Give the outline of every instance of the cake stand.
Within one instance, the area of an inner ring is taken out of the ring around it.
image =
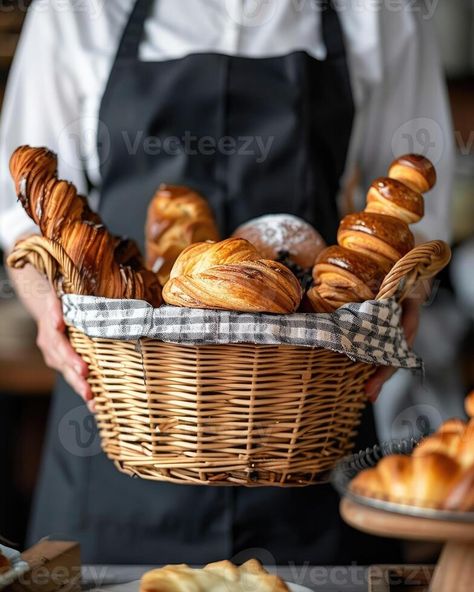
[[[362,469],[374,466],[382,456],[395,453],[409,454],[413,448],[414,441],[384,444],[344,459],[336,468],[331,480],[342,496],[340,511],[343,518],[350,526],[367,533],[385,537],[413,540],[443,542],[444,546],[429,587],[430,592],[472,592],[474,588],[474,512],[449,512],[412,506],[374,499],[354,494],[348,488],[350,480]]]

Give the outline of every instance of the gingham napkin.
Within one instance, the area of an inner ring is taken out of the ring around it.
[[[300,313],[288,315],[257,314],[164,306],[156,309],[144,301],[136,300],[109,299],[89,296],[65,295],[62,300],[64,316],[67,323],[81,330],[90,337],[126,340],[137,340],[143,337],[156,339],[166,342],[186,344],[227,344],[234,343],[283,344],[324,348],[347,355],[350,359],[372,364],[414,369],[420,369],[423,363],[408,347],[400,324],[401,308],[393,299],[345,305],[332,314],[310,314]]]

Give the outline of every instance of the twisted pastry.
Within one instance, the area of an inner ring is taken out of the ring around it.
[[[179,254],[190,244],[210,240],[219,241],[219,233],[210,207],[202,196],[188,188],[183,186],[161,185],[149,205],[145,230],[146,238],[146,262],[148,267],[158,273],[159,279],[163,286],[169,278],[170,271]]]
[[[247,312],[291,313],[297,309],[301,301],[302,291],[298,281],[289,269],[277,262],[263,259],[254,246],[244,239],[232,238],[216,243],[199,243],[191,245],[180,254],[171,271],[170,278],[163,288],[163,297],[166,303],[178,306],[232,310]]]
[[[460,420],[449,420],[442,425],[436,433],[424,439],[414,450],[411,456],[393,455],[382,458],[375,468],[362,471],[351,482],[350,489],[360,495],[385,499],[392,501],[426,507],[454,510],[469,511],[474,510],[474,420],[467,423]]]
[[[331,312],[347,302],[359,302],[375,297],[385,276],[396,262],[414,247],[414,238],[407,224],[419,222],[424,213],[424,201],[422,193],[432,188],[436,180],[435,170],[431,162],[422,156],[413,154],[399,157],[389,167],[388,177],[378,178],[371,184],[367,196],[367,203],[364,211],[347,215],[340,223],[337,238],[341,250],[331,247],[321,252],[313,269],[314,286],[307,292],[308,300],[316,312]],[[349,256],[348,251],[356,254]]]
[[[28,215],[34,220],[43,235],[61,246],[79,271],[87,294],[112,298],[134,298],[146,300],[157,307],[161,302],[161,287],[155,274],[145,268],[138,248],[134,242],[111,235],[102,223],[100,217],[90,209],[85,198],[77,193],[76,189],[72,184],[57,178],[57,156],[46,148],[32,148],[28,146],[20,146],[13,154],[10,161],[10,169],[19,199]]]

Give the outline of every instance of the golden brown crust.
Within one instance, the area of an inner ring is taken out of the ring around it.
[[[351,482],[350,489],[360,495],[382,499],[400,503],[425,507],[465,511],[474,509],[474,421],[467,423],[456,420],[447,420],[436,433],[425,438],[414,450],[411,456],[393,455],[381,459],[375,467],[361,472]]]
[[[163,288],[163,298],[168,304],[198,308],[209,308],[250,312],[289,313],[296,311],[300,303],[302,295],[298,279],[283,265],[274,261],[261,259],[260,255],[248,241],[232,238],[216,243],[198,243],[187,248],[181,253],[171,271],[170,279]]]
[[[61,245],[81,274],[88,294],[113,298],[136,298],[146,300],[155,306],[161,304],[161,287],[156,276],[146,269],[136,245],[131,241],[126,241],[110,234],[102,223],[98,215],[90,210],[85,197],[78,195],[74,185],[57,178],[57,159],[55,154],[44,148],[33,148],[23,145],[14,152],[10,161],[10,170],[16,186],[19,199],[26,211],[39,227],[42,235]]]
[[[364,301],[375,297],[385,274],[384,270],[376,261],[358,253],[339,246],[331,246],[323,250],[320,254],[313,269],[314,285],[307,291],[307,296],[312,305],[313,309],[319,312],[331,312],[327,307],[334,310],[346,303],[352,301]]]
[[[355,250],[372,258],[387,271],[404,255],[414,247],[414,238],[406,223],[394,217],[374,213],[361,212],[347,215],[341,222],[338,233],[338,244],[351,250]]]
[[[3,555],[0,550],[0,574],[5,573],[11,569],[11,563],[8,558]]]
[[[407,154],[396,159],[392,162],[389,168],[388,176],[398,180],[414,190],[423,193],[428,191],[436,184],[436,171],[430,160],[423,156],[418,154]]]
[[[169,278],[169,274],[174,263],[180,253],[189,245],[198,242],[209,241],[218,241],[220,237],[211,209],[205,199],[196,192],[185,186],[176,186],[162,184],[149,204],[145,229],[146,241],[146,261],[149,268],[157,272],[161,283],[164,284]]]
[[[283,254],[289,254],[287,258],[305,270],[312,267],[318,255],[325,246],[325,242],[317,231],[308,223],[304,220],[295,216],[287,214],[272,214],[259,217],[247,222],[236,229],[232,236],[246,239],[255,246],[258,252],[266,259],[279,260]]]
[[[414,247],[414,238],[407,225],[420,221],[424,212],[424,199],[420,192],[430,189],[434,185],[436,177],[432,163],[425,158],[418,155],[408,154],[396,159],[391,165],[388,176],[379,178],[372,183],[368,192],[365,211],[347,215],[340,223],[337,238],[338,244],[348,250],[356,253],[367,261],[372,260],[387,274],[396,262]],[[359,275],[360,282],[349,286],[346,266],[343,258],[340,265],[335,265],[330,269],[325,265],[317,264],[314,269],[315,283],[309,290],[307,300],[316,312],[329,312],[348,302],[361,302],[369,297],[369,291],[361,288],[367,275],[363,266],[359,266],[362,271],[355,272],[355,266],[353,275]]]
[[[288,588],[281,578],[268,573],[257,560],[252,559],[238,567],[228,561],[221,561],[209,564],[200,569],[194,569],[184,564],[178,565],[170,565],[145,573],[141,579],[140,592],[223,592],[245,592],[250,590],[254,592],[288,592]]]
[[[474,391],[471,391],[469,395],[466,397],[465,402],[465,408],[466,412],[469,417],[474,418]]]
[[[421,193],[413,190],[403,183],[391,178],[386,177],[376,179],[370,186],[367,196],[367,204],[365,210],[367,212],[382,214],[398,218],[407,224],[411,224],[420,221],[424,214],[424,199]]]

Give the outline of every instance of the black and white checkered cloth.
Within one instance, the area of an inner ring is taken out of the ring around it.
[[[332,314],[308,314],[300,313],[288,315],[259,314],[165,306],[154,308],[144,301],[134,300],[109,299],[89,296],[65,295],[63,299],[63,310],[66,322],[92,337],[125,340],[136,340],[143,337],[153,338],[166,342],[186,344],[225,344],[234,343],[283,344],[323,348],[346,354],[350,359],[373,364],[415,369],[422,368],[422,362],[408,347],[400,324],[401,308],[394,300],[374,301],[345,305]]]

